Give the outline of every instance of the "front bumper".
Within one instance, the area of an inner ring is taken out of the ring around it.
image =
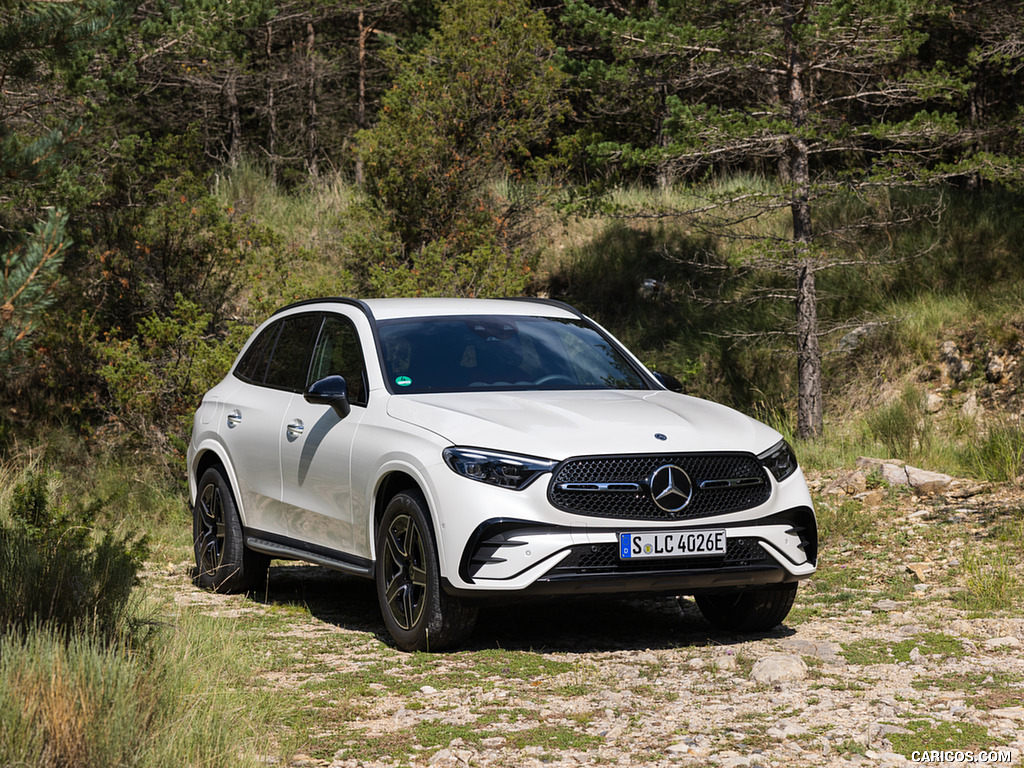
[[[455,597],[520,597],[549,595],[628,594],[692,594],[742,588],[753,588],[797,581],[815,572],[817,556],[817,527],[812,507],[801,506],[759,519],[726,525],[705,521],[698,528],[723,527],[727,535],[726,554],[654,559],[624,560],[618,557],[618,533],[632,526],[600,528],[561,527],[511,519],[491,519],[480,526],[468,542],[459,565],[458,584],[446,579],[446,590]]]

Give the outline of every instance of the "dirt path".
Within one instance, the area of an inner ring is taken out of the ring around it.
[[[236,628],[252,656],[252,689],[280,699],[279,755],[267,762],[299,766],[573,766],[591,764],[678,766],[848,766],[930,764],[1024,765],[1024,618],[1019,618],[1024,516],[1016,492],[1002,491],[963,498],[925,498],[888,490],[881,506],[868,508],[847,499],[822,500],[818,511],[828,535],[819,574],[802,588],[787,625],[767,634],[732,637],[712,631],[689,600],[592,601],[484,610],[469,645],[457,654],[400,654],[387,644],[371,584],[312,566],[274,563],[266,592],[255,598],[207,594],[190,586],[187,562],[151,575],[152,584]]]

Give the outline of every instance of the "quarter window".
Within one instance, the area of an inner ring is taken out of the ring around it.
[[[264,330],[249,347],[236,366],[234,373],[238,378],[251,383],[262,384],[265,380],[268,362],[281,329],[281,322],[273,324]]]

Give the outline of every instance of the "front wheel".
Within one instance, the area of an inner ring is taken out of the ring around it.
[[[694,599],[699,609],[707,621],[717,629],[738,632],[759,632],[769,630],[779,625],[787,616],[793,604],[797,590],[797,583],[791,583],[760,590],[727,592],[695,595]]]
[[[437,551],[427,514],[426,502],[417,490],[409,490],[396,495],[387,506],[377,532],[375,576],[377,595],[386,627],[399,648],[406,651],[439,651],[451,649],[461,644],[472,631],[477,611],[446,594],[442,588]]]
[[[197,568],[195,582],[203,588],[226,593],[247,591],[266,579],[270,557],[245,548],[240,519],[231,489],[220,470],[211,467],[205,471],[200,479],[193,514],[194,551]]]

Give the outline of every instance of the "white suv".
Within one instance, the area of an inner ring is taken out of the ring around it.
[[[220,591],[248,590],[266,579],[270,557],[303,560],[374,580],[386,628],[399,648],[439,650],[455,647],[471,632],[478,603],[536,596],[614,594],[691,594],[712,626],[733,631],[761,631],[781,623],[792,605],[798,580],[813,574],[818,551],[815,515],[803,476],[788,445],[775,430],[723,406],[677,393],[672,378],[652,373],[603,329],[564,303],[538,300],[409,299],[378,300],[323,299],[302,302],[277,312],[251,336],[227,377],[207,393],[196,414],[188,458],[198,584]]]

